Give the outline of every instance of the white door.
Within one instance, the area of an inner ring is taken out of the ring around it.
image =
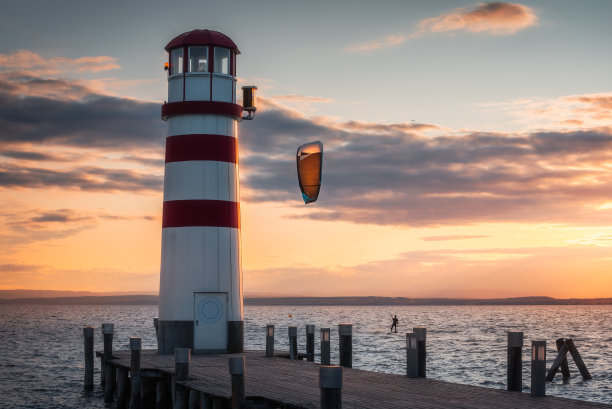
[[[194,348],[195,352],[199,351],[220,352],[225,352],[227,348],[227,293],[194,293],[195,298],[194,329]]]

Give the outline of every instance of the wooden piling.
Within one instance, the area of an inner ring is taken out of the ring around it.
[[[105,376],[104,399],[105,402],[112,402],[114,397],[116,383],[115,374],[115,370],[110,361],[112,358],[112,349],[114,329],[114,324],[110,323],[102,323],[102,331],[104,339],[104,366]]]
[[[515,332],[509,331],[507,334],[507,390],[521,392],[522,390],[522,358],[523,336],[523,332]]]
[[[288,332],[290,352],[290,359],[295,360],[299,359],[298,358],[297,333],[297,327],[295,326],[289,326],[288,328]]]
[[[414,378],[418,378],[418,350],[417,341],[418,335],[415,333],[406,333],[406,350],[407,366],[406,364],[407,377]]]
[[[566,382],[570,377],[570,372],[567,359],[567,355],[561,363],[561,366],[560,366],[563,378],[563,381]],[[557,350],[559,353],[563,345],[564,347],[565,345],[565,339],[563,338],[557,338],[556,343]]]
[[[130,363],[131,389],[129,407],[129,409],[140,409],[141,385],[141,356],[142,342],[140,337],[130,337],[130,343],[131,359]]]
[[[130,380],[128,376],[128,369],[123,367],[116,367],[117,390],[117,394],[116,409],[123,409],[127,408],[130,400]]]
[[[414,327],[413,332],[417,334],[417,339],[418,361],[418,377],[422,378],[426,378],[426,327]]]
[[[352,368],[352,324],[347,323],[339,324],[339,364],[343,367]]]
[[[189,379],[189,370],[191,349],[187,348],[174,348],[175,366],[175,381],[184,381]],[[181,385],[175,384],[175,396],[173,408],[176,409],[188,409],[189,397],[189,390]]]
[[[188,404],[189,409],[200,409],[201,403],[201,393],[198,391],[190,388],[189,393],[189,406]]]
[[[554,378],[554,377],[564,360],[567,366],[567,354],[568,350],[566,346],[564,340],[558,350],[558,354],[553,362],[550,369],[547,374],[546,381],[551,382]],[[559,343],[556,344],[559,345]]]
[[[140,400],[141,408],[151,408],[156,407],[156,378],[152,378],[147,376],[143,376],[141,372],[141,391]]]
[[[314,345],[315,341],[315,326],[313,325],[306,325],[306,345],[307,361],[312,362],[314,362],[315,349]]]
[[[531,395],[535,397],[541,397],[545,396],[546,382],[546,340],[536,341],[532,341],[531,362]]]
[[[342,393],[343,367],[339,366],[332,366],[322,365],[319,369],[320,401],[321,399],[320,405],[321,409],[340,409],[342,406]]]
[[[588,380],[592,379],[592,378],[577,349],[572,339],[565,339],[565,344],[572,357],[578,368],[584,380]]]
[[[106,379],[105,363],[104,356],[101,356],[100,359],[100,385],[103,389],[105,387]]]
[[[323,365],[330,365],[330,328],[320,328],[320,349],[321,353],[320,364]]]
[[[171,409],[172,405],[171,393],[169,384],[170,380],[168,376],[164,376],[156,380],[155,387],[155,400],[154,404],[156,409]]]
[[[274,357],[274,325],[269,324],[271,325],[267,325],[266,332],[266,357]]]
[[[85,364],[84,385],[84,389],[88,390],[93,389],[94,383],[94,327],[83,327],[84,345],[84,356]]]
[[[229,358],[229,369],[231,377],[232,388],[231,397],[231,409],[239,409],[244,407],[246,401],[245,388],[245,356],[240,356],[238,357],[233,357]]]

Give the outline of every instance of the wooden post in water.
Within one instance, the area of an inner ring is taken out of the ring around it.
[[[289,344],[290,350],[290,359],[295,360],[299,359],[298,358],[297,337],[297,327],[295,326],[289,326],[288,329]]]
[[[564,341],[562,341],[560,345],[558,341],[563,339],[562,338],[557,340],[558,352],[557,356],[553,362],[551,367],[546,376],[546,381],[552,381],[562,363],[564,362],[567,367],[567,354],[568,350]],[[567,368],[567,369],[569,373],[569,368]],[[565,380],[565,374],[564,377]]]
[[[94,383],[94,327],[83,327],[84,345],[85,372],[84,377],[84,388],[87,390],[93,389]]]
[[[339,364],[343,367],[352,368],[352,324],[347,323],[339,324]]]
[[[412,332],[417,334],[417,339],[418,361],[418,377],[426,378],[426,327],[415,327]]]
[[[197,390],[193,389],[189,389],[189,409],[200,409],[201,403],[201,392]]]
[[[104,367],[105,377],[104,400],[106,402],[112,402],[114,397],[115,387],[115,371],[113,366],[110,361],[112,358],[112,348],[114,329],[114,324],[110,323],[102,323],[102,331],[104,339]]]
[[[130,371],[131,379],[131,388],[129,409],[140,409],[141,381],[141,375],[140,371],[141,363],[141,351],[142,343],[140,337],[130,337],[131,363]]]
[[[588,380],[592,379],[592,378],[574,344],[573,340],[570,338],[565,340],[565,344],[577,366],[584,380]]]
[[[151,408],[156,407],[157,398],[156,393],[156,378],[146,376],[142,376],[141,372],[141,389],[140,402],[141,408]]]
[[[333,366],[321,365],[319,371],[319,381],[321,393],[321,409],[340,409],[342,406],[342,396],[341,392],[343,377],[343,367],[339,366]]]
[[[563,379],[564,382],[568,381],[570,377],[570,372],[567,359],[567,355],[563,360],[561,364],[561,368]],[[563,345],[564,347],[565,345],[565,339],[563,338],[557,338],[556,343],[557,350],[559,353]]]
[[[330,365],[330,328],[320,328],[320,348],[321,352],[320,365]]]
[[[188,380],[189,374],[189,370],[191,349],[187,348],[174,348],[175,366],[175,392],[174,409],[188,409],[189,394],[189,390],[181,385],[176,384],[176,381],[183,381]]]
[[[158,378],[155,384],[155,400],[154,404],[156,409],[171,409],[172,403],[170,388],[171,389],[169,385],[170,381],[169,377],[165,376],[164,377]]]
[[[509,331],[507,334],[507,390],[521,392],[522,390],[522,358],[523,336],[523,332],[515,332]]]
[[[315,341],[315,326],[313,325],[306,325],[306,345],[307,361],[312,362],[314,362],[315,349],[314,345]]]
[[[269,324],[271,325],[267,325],[266,332],[266,357],[274,357],[274,325]]]
[[[117,384],[117,394],[116,409],[124,409],[128,407],[130,395],[130,380],[128,376],[128,369],[123,367],[117,366],[116,370]]]
[[[243,356],[229,358],[229,369],[231,377],[232,390],[231,395],[231,409],[239,409],[244,407],[246,401],[245,390],[245,382],[244,378],[245,372],[245,357]]]
[[[418,378],[418,350],[417,343],[418,335],[415,333],[406,333],[406,339],[407,373],[407,377],[412,378]]]
[[[531,360],[531,395],[535,397],[541,397],[545,396],[546,382],[546,340],[540,341],[532,341]]]

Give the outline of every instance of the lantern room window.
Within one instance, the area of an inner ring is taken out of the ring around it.
[[[214,72],[224,74],[230,75],[230,50],[227,48],[214,47]]]
[[[183,73],[183,48],[176,48],[171,50],[170,73],[171,76],[181,74]]]
[[[193,46],[189,48],[189,72],[208,72],[208,46]]]

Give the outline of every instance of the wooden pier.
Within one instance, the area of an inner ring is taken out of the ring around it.
[[[191,355],[188,380],[180,381],[175,379],[175,356],[159,354],[155,351],[141,351],[141,376],[152,379],[165,379],[167,384],[174,380],[175,384],[189,389],[191,395],[189,408],[229,408],[232,394],[232,381],[228,366],[229,357],[246,356],[245,387],[247,408],[321,408],[321,390],[319,386],[319,365],[315,363],[278,357],[266,358],[266,351],[251,351],[240,354]],[[342,386],[342,408],[424,408],[428,409],[447,408],[548,408],[552,409],[595,408],[612,408],[612,405],[553,397],[534,397],[528,394],[421,378],[409,378],[405,376],[372,372],[344,367]],[[108,362],[116,368],[131,368],[130,351],[115,351]],[[158,406],[165,407],[173,398],[157,398]],[[104,353],[98,350],[97,355],[102,358]],[[175,387],[158,389],[170,391]]]

